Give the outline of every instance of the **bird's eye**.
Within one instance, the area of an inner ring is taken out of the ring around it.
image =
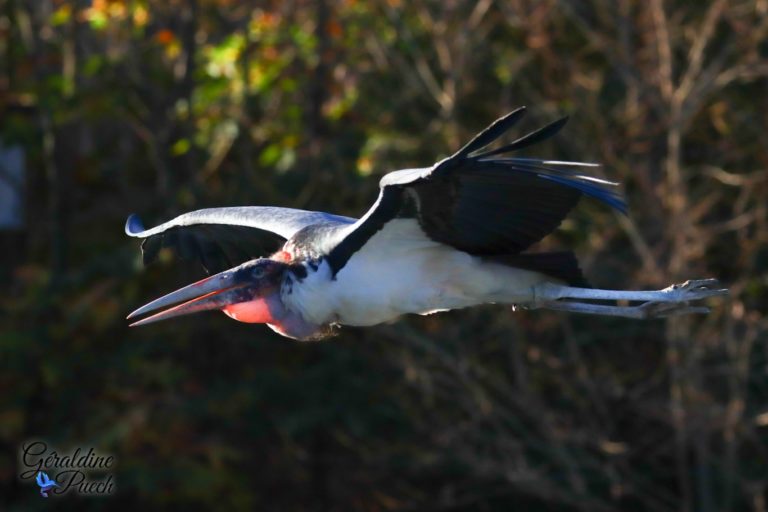
[[[253,277],[256,278],[260,278],[264,276],[265,271],[263,267],[255,267],[252,272]]]

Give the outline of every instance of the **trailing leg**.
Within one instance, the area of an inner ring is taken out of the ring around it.
[[[709,312],[709,308],[700,306],[691,306],[686,303],[675,303],[649,302],[636,306],[615,306],[566,301],[551,301],[537,304],[535,308],[570,312],[574,313],[621,317],[639,319],[660,318],[685,314],[705,314]]]
[[[727,295],[728,289],[719,288],[720,284],[716,279],[706,279],[702,280],[692,280],[670,286],[661,290],[649,291],[606,290],[581,288],[557,285],[553,283],[544,283],[535,287],[535,295],[533,303],[528,306],[534,309],[548,309],[586,314],[591,314],[644,319],[695,313],[708,313],[709,309],[702,306],[690,306],[689,301],[700,300],[710,297]],[[643,302],[643,304],[632,306],[620,306],[597,304],[583,301],[606,301],[620,301]]]
[[[672,285],[661,290],[647,291],[608,290],[563,286],[548,282],[537,286],[535,290],[535,302],[548,301],[563,299],[611,300],[620,300],[650,302],[669,302],[678,303],[693,300],[698,300],[710,297],[727,295],[728,289],[718,288],[719,282],[715,279],[705,279],[703,280],[689,280],[684,283]]]

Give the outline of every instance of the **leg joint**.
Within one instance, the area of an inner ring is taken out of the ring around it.
[[[534,305],[543,302],[548,302],[557,300],[565,297],[562,286],[548,282],[536,284],[532,289],[533,301]]]

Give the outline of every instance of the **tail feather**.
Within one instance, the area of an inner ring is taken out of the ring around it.
[[[565,282],[571,286],[586,288],[592,288],[584,276],[574,253],[569,251],[560,251],[562,252],[529,253],[510,255],[497,255],[485,257],[486,260],[512,267],[535,271]]]

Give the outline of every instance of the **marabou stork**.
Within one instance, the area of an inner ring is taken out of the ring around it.
[[[494,122],[453,155],[429,167],[394,171],[381,178],[378,199],[360,220],[326,213],[275,207],[230,207],[192,211],[151,229],[145,229],[137,216],[129,216],[125,229],[128,236],[142,238],[143,262],[150,263],[165,246],[183,257],[199,259],[209,273],[220,272],[153,301],[130,314],[128,319],[166,308],[131,325],[140,325],[205,310],[221,310],[237,321],[267,324],[279,334],[300,340],[321,339],[336,325],[372,326],[409,313],[425,314],[488,303],[637,318],[708,312],[706,307],[689,305],[689,301],[728,293],[713,279],[691,281],[656,291],[621,291],[588,288],[573,252],[527,253],[523,252],[555,229],[583,195],[591,197],[625,214],[627,205],[614,188],[617,184],[583,174],[582,169],[596,164],[501,156],[551,138],[566,123],[566,117],[495,149],[485,149],[522,118],[525,108],[519,108]],[[268,257],[260,257],[265,238],[284,241],[282,249]],[[639,305],[605,305],[587,301],[637,301]]]

